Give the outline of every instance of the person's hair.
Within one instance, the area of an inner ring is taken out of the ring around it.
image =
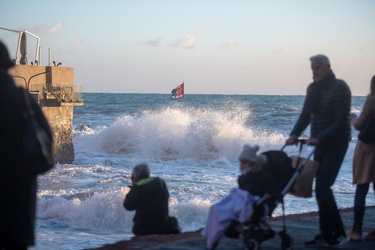
[[[150,170],[147,164],[139,164],[135,166],[134,165],[133,171],[133,175],[140,180],[143,179],[148,178],[150,175]]]
[[[370,94],[371,96],[375,96],[375,75],[374,75],[371,80],[370,89]]]
[[[328,65],[330,65],[330,62],[327,56],[319,54],[318,55],[312,56],[310,58],[310,62],[312,62],[318,60],[323,63],[323,64],[327,66]]]

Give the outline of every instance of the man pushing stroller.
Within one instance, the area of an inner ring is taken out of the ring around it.
[[[268,212],[267,205],[261,206],[254,211],[253,205],[261,198],[268,199],[272,197],[275,191],[275,184],[273,179],[264,167],[267,162],[267,157],[261,154],[257,156],[256,152],[259,150],[259,146],[256,145],[252,147],[249,145],[245,145],[239,158],[241,175],[239,176],[238,181],[239,188],[233,188],[228,196],[221,201],[210,208],[209,214],[206,226],[201,233],[206,239],[206,245],[208,249],[214,249],[218,243],[220,238],[224,233],[230,237],[239,237],[241,232],[236,229],[236,227],[249,220],[255,212],[260,220],[264,220]]]

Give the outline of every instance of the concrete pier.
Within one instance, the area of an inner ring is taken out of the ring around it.
[[[53,150],[56,162],[61,164],[72,163],[74,159],[74,149],[72,141],[72,128],[73,112],[74,106],[83,105],[81,86],[74,83],[74,68],[68,67],[42,66],[28,65],[17,65],[9,70],[9,74],[12,75],[17,86],[21,86],[27,89],[35,98],[41,107],[50,124],[54,137],[54,143]]]
[[[200,230],[193,232],[187,232],[176,235],[159,235],[137,236],[130,240],[126,240],[96,248],[86,249],[89,250],[138,250],[142,249],[163,250],[191,250],[206,249],[205,240],[200,234]],[[317,211],[312,213],[291,215],[286,216],[286,223],[288,232],[294,240],[293,249],[306,249],[303,243],[313,239],[315,235],[319,233],[319,219]],[[336,247],[335,249],[346,249],[371,250],[375,249],[375,240],[363,240],[361,241],[350,241],[342,245]],[[231,239],[223,236],[215,250],[240,250],[244,249],[243,243],[239,240],[235,239]],[[375,206],[366,207],[365,218],[363,229],[364,233],[371,231],[375,228]],[[281,249],[281,239],[276,235],[275,237],[263,242],[260,249],[265,250],[277,250]],[[353,208],[346,209],[341,209],[340,212],[343,222],[349,232],[353,223]],[[270,225],[275,232],[280,232],[283,228],[283,224],[282,217],[270,218]],[[326,247],[316,247],[315,249],[334,249]]]

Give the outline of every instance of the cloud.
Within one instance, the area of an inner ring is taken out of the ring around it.
[[[162,38],[160,37],[152,40],[148,39],[147,39],[141,42],[138,43],[140,44],[153,47],[157,47],[159,45]]]
[[[180,39],[173,44],[173,46],[178,47],[184,49],[190,49],[194,48],[197,40],[197,35],[192,33],[185,36],[185,37]]]
[[[225,43],[221,43],[216,46],[217,49],[232,49],[234,47],[241,46],[244,44],[237,42],[236,42],[233,40],[229,40],[229,41]]]
[[[63,25],[62,22],[58,22],[58,23],[51,27],[47,27],[42,25],[31,28],[30,31],[34,34],[38,36],[49,35],[55,34],[58,30],[62,29]]]
[[[77,51],[80,47],[82,43],[82,42],[81,40],[77,40],[77,41],[73,43],[70,47],[69,52],[73,52]]]
[[[206,34],[210,33],[210,29],[205,29],[201,31],[198,33]]]
[[[76,49],[79,48],[82,42],[81,40],[77,40],[72,46],[72,48]]]
[[[57,24],[47,30],[47,34],[52,35],[50,34],[55,34],[58,30],[62,29],[63,25],[62,26],[62,22],[58,22]]]
[[[282,53],[287,53],[291,50],[288,48],[279,48],[277,49],[273,49],[272,52],[275,53],[279,54]]]

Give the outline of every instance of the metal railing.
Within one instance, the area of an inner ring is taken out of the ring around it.
[[[69,101],[77,100],[82,100],[82,84],[61,83],[55,83],[51,84],[47,84],[47,86],[43,87],[44,98],[47,99],[55,99]]]
[[[76,101],[80,102],[83,101],[82,84],[66,83],[54,83],[50,84],[34,83],[30,84],[30,80],[34,77],[48,72],[44,72],[34,75],[27,80],[21,76],[11,76],[17,78],[24,80],[24,84],[26,89],[32,94],[39,104],[40,99],[54,99],[62,101]],[[43,97],[40,96],[42,93]]]
[[[74,85],[72,84],[55,83],[53,84],[47,84],[47,86],[43,89],[43,93],[46,93],[45,98],[48,99],[70,100],[73,99],[74,93]]]
[[[47,46],[39,46],[39,57],[38,61],[40,66],[41,64],[41,49],[43,48],[48,49],[48,66],[51,66],[51,48]]]
[[[82,88],[83,90],[83,85],[81,84],[74,84],[74,99],[77,100],[83,100],[83,93]]]
[[[21,47],[25,47],[24,48],[27,54],[27,43],[26,36],[24,41],[22,38],[23,34],[26,35],[26,34],[36,38],[36,41],[35,60],[31,62],[31,65],[41,65],[41,49],[48,49],[48,66],[51,66],[51,48],[47,46],[40,46],[40,37],[30,32],[25,29],[21,31],[9,29],[1,27],[0,28],[2,30],[18,33],[19,34],[16,52],[14,61],[15,60],[16,64],[24,64],[19,61],[19,56],[22,50]],[[27,61],[24,63],[28,64]]]

